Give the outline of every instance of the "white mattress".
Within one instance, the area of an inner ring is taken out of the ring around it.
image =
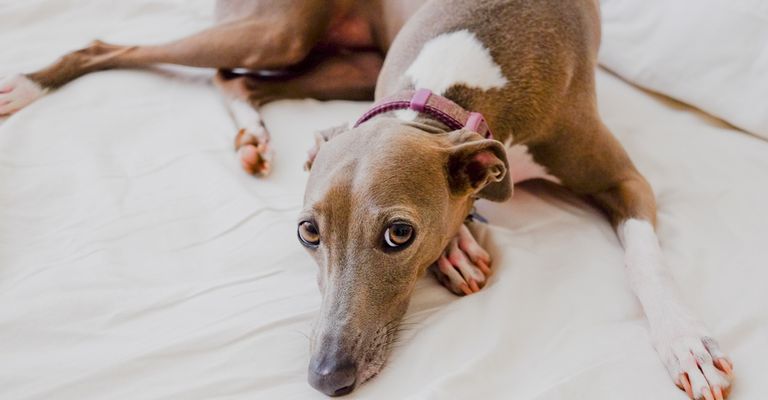
[[[233,127],[205,72],[110,71],[87,76],[40,100],[0,125],[0,399],[290,399],[323,398],[306,384],[309,333],[320,299],[315,283],[315,266],[295,240],[295,221],[307,175],[301,169],[314,130],[355,118],[367,103],[299,101],[273,103],[264,110],[277,153],[273,175],[263,180],[242,174],[232,152]],[[370,399],[685,399],[673,385],[649,342],[644,319],[624,277],[620,247],[606,220],[595,211],[544,199],[519,189],[509,203],[479,206],[492,221],[485,241],[493,250],[497,272],[483,292],[464,298],[454,297],[428,276],[420,282],[407,317],[410,324],[384,371],[350,397]],[[685,300],[697,311],[735,361],[737,376],[732,399],[757,399],[766,393],[765,362],[768,358],[768,245],[768,144],[680,104],[641,91],[604,72],[598,72],[598,94],[603,117],[656,189],[660,211],[660,239]],[[30,70],[96,37],[111,41],[150,43],[182,35],[208,25],[211,1],[190,1],[4,0],[0,4],[0,73]]]

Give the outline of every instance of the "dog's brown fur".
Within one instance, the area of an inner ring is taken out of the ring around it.
[[[301,221],[311,221],[318,227],[321,243],[310,252],[320,266],[318,277],[323,297],[320,321],[312,339],[311,383],[327,394],[343,394],[377,373],[385,358],[416,281],[454,239],[477,196],[501,201],[512,192],[503,145],[507,138],[527,147],[535,159],[572,192],[590,200],[604,210],[615,228],[630,218],[656,223],[654,193],[600,119],[596,106],[594,73],[600,37],[598,4],[596,0],[438,0],[426,1],[403,0],[230,0],[217,2],[217,26],[189,37],[160,46],[119,46],[96,42],[84,49],[68,54],[52,66],[26,76],[50,90],[87,73],[110,68],[138,68],[160,63],[219,68],[218,86],[230,96],[247,99],[254,107],[276,99],[305,97],[360,100],[390,95],[414,86],[403,74],[427,41],[442,33],[468,28],[487,46],[509,82],[504,88],[484,91],[459,85],[449,89],[444,95],[469,110],[482,111],[499,142],[464,130],[450,132],[438,122],[423,117],[409,123],[383,115],[355,129],[338,129],[324,133],[308,164],[311,170]],[[389,254],[380,246],[382,233],[393,220],[406,220],[415,227],[416,237],[409,249]],[[281,70],[280,79],[264,78],[261,74],[233,75],[230,70],[239,68],[253,70]],[[237,146],[259,145],[238,135]]]
[[[322,369],[332,358],[340,365],[358,352],[381,340],[381,326],[401,318],[417,277],[424,273],[457,232],[477,196],[499,201],[511,194],[509,174],[503,179],[490,176],[493,168],[507,169],[503,148],[497,142],[466,131],[449,132],[444,125],[430,118],[418,118],[415,124],[392,118],[381,117],[352,130],[335,130],[327,142],[321,146],[310,175],[302,220],[310,220],[319,226],[326,244],[311,252],[321,267],[320,281],[331,280],[334,286],[325,288],[321,320],[336,320],[334,327],[321,324],[313,336],[320,344],[334,337],[335,349],[313,351],[313,367]],[[513,138],[515,144],[527,145],[535,160],[575,193],[590,198],[605,210],[615,225],[629,218],[655,219],[655,205],[652,191],[616,140],[604,126],[597,113],[594,74],[600,37],[598,7],[592,0],[568,2],[555,1],[444,0],[429,3],[412,17],[393,43],[378,80],[376,98],[415,88],[405,73],[427,41],[443,33],[467,29],[486,45],[509,83],[500,89],[482,90],[459,85],[451,87],[444,95],[469,110],[481,110],[499,142]],[[418,232],[425,232],[411,247],[395,255],[381,253],[376,244],[387,224],[383,222],[397,218],[410,221]],[[362,286],[371,292],[363,297],[354,290]],[[388,208],[397,205],[397,217],[388,216]],[[471,143],[477,146],[468,152],[463,149]],[[376,350],[366,356],[383,357]],[[346,275],[347,269],[355,269],[355,275]],[[488,164],[475,162],[481,156]],[[399,166],[394,172],[386,166]],[[339,315],[351,316],[340,321]]]

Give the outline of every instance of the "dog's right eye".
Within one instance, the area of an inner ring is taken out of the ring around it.
[[[385,244],[391,249],[401,250],[408,246],[412,241],[414,234],[414,230],[412,226],[408,224],[400,222],[396,222],[388,227],[384,234]]]
[[[304,221],[299,224],[298,229],[298,236],[301,243],[306,247],[315,248],[319,245],[320,241],[320,237],[319,232],[315,224],[309,221]]]

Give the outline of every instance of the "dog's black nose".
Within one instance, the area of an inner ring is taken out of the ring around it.
[[[325,394],[331,396],[342,396],[351,393],[355,388],[357,373],[357,366],[355,362],[350,360],[339,360],[329,357],[319,357],[319,359],[313,359],[309,367],[309,382],[312,387]]]

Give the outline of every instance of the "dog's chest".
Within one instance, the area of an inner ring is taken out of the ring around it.
[[[550,174],[545,167],[535,162],[533,156],[528,150],[527,145],[517,144],[512,144],[506,143],[508,164],[509,164],[509,172],[514,184],[520,182],[533,179],[542,179],[561,184],[560,179],[555,176]]]

